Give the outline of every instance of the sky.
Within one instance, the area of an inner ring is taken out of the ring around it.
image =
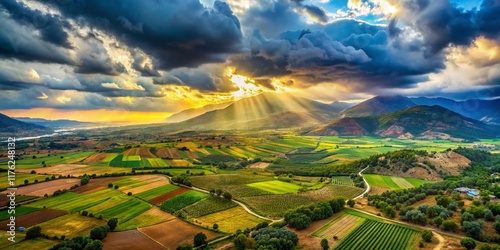
[[[89,121],[146,123],[163,121],[169,115],[186,109],[233,101],[267,92],[289,92],[326,103],[334,101],[359,101],[378,95],[437,96],[455,99],[492,98],[500,96],[500,0],[191,0],[166,0],[146,1],[124,0],[107,1],[95,0],[1,0],[0,8],[0,111],[10,116]]]

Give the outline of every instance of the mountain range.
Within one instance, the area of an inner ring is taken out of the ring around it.
[[[87,127],[98,126],[101,124],[88,122],[83,122],[72,120],[63,119],[55,120],[49,120],[41,118],[18,117],[17,117],[12,118],[22,122],[23,122],[37,125],[54,129],[71,128],[80,128]]]
[[[202,130],[242,130],[285,129],[297,129],[309,135],[374,135],[384,137],[443,139],[459,140],[464,139],[491,138],[498,136],[500,120],[500,99],[486,100],[473,99],[464,101],[459,101],[443,98],[435,98],[419,97],[411,98],[403,96],[378,96],[357,104],[353,103],[335,102],[328,104],[300,97],[292,94],[265,93],[260,95],[242,99],[234,102],[206,106],[201,108],[185,110],[170,117],[165,121],[169,124],[158,126],[159,130],[164,132]],[[51,131],[48,127],[52,128],[88,126],[92,123],[85,123],[69,120],[51,120],[27,118],[16,118],[20,121],[1,115],[2,132],[30,132]]]
[[[52,129],[42,126],[30,123],[23,122],[10,117],[0,113],[0,134],[3,136],[14,136],[29,135],[37,133],[41,134],[44,133],[52,133],[53,131]]]

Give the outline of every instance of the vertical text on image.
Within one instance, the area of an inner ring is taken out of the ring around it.
[[[8,208],[8,214],[11,215],[8,221],[7,225],[9,229],[7,232],[9,235],[8,240],[15,243],[16,231],[15,215],[16,203],[16,185],[15,179],[16,181],[15,171],[16,165],[15,158],[16,160],[15,154],[16,156],[15,137],[9,137],[7,141],[8,168],[7,181],[8,179],[8,191],[7,196],[9,203],[7,204]]]

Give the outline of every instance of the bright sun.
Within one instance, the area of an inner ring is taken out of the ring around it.
[[[238,99],[257,95],[263,92],[265,92],[265,90],[259,86],[255,84],[255,80],[252,79],[248,77],[241,75],[234,74],[235,72],[235,68],[231,67],[227,67],[225,73],[229,78],[232,82],[234,87],[238,88],[238,90],[231,92],[231,95]]]

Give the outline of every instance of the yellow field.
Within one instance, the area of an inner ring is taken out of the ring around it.
[[[201,217],[194,219],[194,223],[212,227],[211,226],[216,223],[219,225],[219,230],[223,232],[232,233],[239,229],[244,230],[244,229],[253,227],[260,223],[266,221],[249,214],[242,208],[238,206],[238,207],[233,208]]]
[[[152,208],[136,217],[132,219],[121,224],[119,223],[116,230],[120,231],[138,228],[139,227],[144,227],[154,225],[163,222],[169,221],[175,219],[176,217],[166,212],[162,211],[157,207],[152,207]]]
[[[81,235],[88,235],[91,229],[97,226],[104,225],[106,224],[106,222],[98,219],[80,215],[80,214],[75,213],[66,215],[44,222],[39,225],[42,229],[44,233],[52,237],[53,236],[62,237],[60,236],[64,235],[68,238],[72,238]],[[46,249],[41,247],[35,249]]]

